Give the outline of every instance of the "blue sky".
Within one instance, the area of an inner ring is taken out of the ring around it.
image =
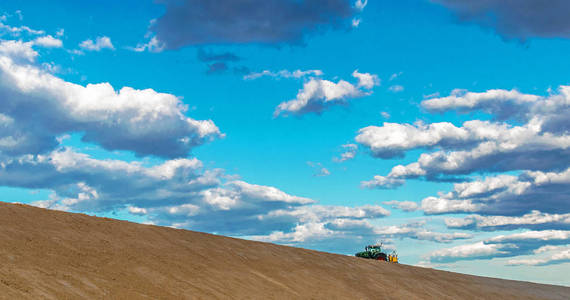
[[[564,1],[554,1],[547,6],[539,1],[483,1],[476,5],[465,1],[368,1],[321,0],[307,1],[230,1],[217,7],[206,1],[33,1],[6,2],[0,5],[0,186],[1,200],[246,238],[351,255],[367,244],[380,241],[397,250],[403,263],[479,275],[570,285],[566,275],[570,260],[570,120],[569,79],[570,24],[562,13],[570,8]]]

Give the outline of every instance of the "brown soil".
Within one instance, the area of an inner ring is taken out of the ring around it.
[[[503,299],[569,299],[570,288],[465,275],[436,270],[362,259],[346,256],[212,235],[203,233],[153,226],[37,208],[24,205],[0,203],[0,298],[5,299],[200,299],[208,298],[239,299]]]

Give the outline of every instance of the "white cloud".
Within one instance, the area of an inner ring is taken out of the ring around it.
[[[129,206],[128,208],[128,212],[134,215],[144,215],[148,213],[148,212],[145,208],[141,208],[133,206]]]
[[[190,221],[205,228],[216,227],[217,220],[224,219],[229,223],[233,220],[238,223],[247,219],[251,222],[261,222],[259,216],[278,210],[290,210],[296,207],[315,204],[315,200],[288,194],[274,187],[257,185],[237,180],[227,181],[220,170],[203,171],[201,162],[196,159],[181,159],[169,160],[155,166],[145,166],[138,162],[126,162],[118,160],[99,160],[66,148],[44,155],[28,155],[0,160],[0,185],[54,190],[54,195],[51,200],[35,203],[43,207],[85,211],[108,211],[123,207],[128,208],[131,213],[148,216],[157,224],[170,224]],[[239,233],[238,229],[229,225],[224,229],[229,232]],[[243,223],[243,231],[250,225]],[[262,224],[256,230],[264,231]],[[222,230],[225,226],[219,226],[218,230]],[[187,219],[190,215],[195,219]]]
[[[352,27],[355,28],[359,27],[360,23],[361,23],[361,19],[359,18],[353,18],[352,21]]]
[[[402,179],[393,178],[384,176],[376,175],[373,179],[369,181],[365,181],[361,182],[361,186],[367,188],[393,189],[402,185],[406,182]]]
[[[330,106],[344,104],[350,99],[365,96],[371,93],[369,90],[377,83],[376,76],[368,73],[361,73],[354,71],[352,76],[358,79],[358,83],[355,85],[341,79],[337,83],[319,78],[312,78],[304,84],[303,88],[298,93],[295,99],[279,104],[274,114],[276,116],[284,113],[290,113],[300,115],[313,112],[320,113]]]
[[[7,40],[5,41],[0,41],[0,54],[8,57],[19,62],[34,62],[36,58],[39,54],[32,48],[33,44],[32,42],[26,42],[11,40]]]
[[[272,211],[260,217],[261,219],[280,218],[288,217],[293,218],[301,222],[319,222],[330,221],[344,218],[347,219],[352,219],[361,220],[379,218],[385,217],[390,215],[390,212],[380,206],[368,205],[353,207],[341,206],[319,205],[313,205],[309,206],[301,206],[294,209],[284,209]]]
[[[346,151],[344,152],[343,152],[339,158],[333,158],[333,161],[338,162],[342,162],[353,159],[355,156],[358,149],[358,146],[355,144],[346,144],[341,146]]]
[[[504,254],[506,252],[501,251],[501,245],[495,244],[486,244],[482,241],[476,243],[456,246],[454,247],[442,249],[434,251],[428,255],[429,261],[437,261],[442,262],[458,260],[463,259],[469,259],[484,258],[496,256],[500,254]]]
[[[335,217],[329,214],[330,219],[317,217],[308,222],[299,224],[289,232],[277,231],[265,236],[254,236],[253,238],[257,240],[290,244],[302,243],[317,244],[332,240],[341,241],[345,241],[348,243],[353,243],[364,240],[372,241],[377,240],[384,240],[394,238],[404,239],[404,238],[430,241],[440,243],[448,243],[455,240],[468,239],[473,236],[466,233],[442,233],[430,231],[424,228],[424,223],[412,223],[400,225],[384,226],[379,226],[371,224],[366,218],[360,217]]]
[[[323,72],[320,70],[300,70],[298,69],[293,71],[285,70],[281,70],[276,72],[265,70],[261,72],[251,73],[244,75],[243,80],[252,80],[260,78],[266,76],[276,78],[293,78],[297,79],[309,76],[314,76],[318,77],[323,75]]]
[[[362,87],[366,89],[371,89],[375,86],[380,84],[380,80],[377,75],[368,73],[359,73],[356,69],[352,74],[352,76],[358,79],[358,82],[357,87]]]
[[[431,112],[442,112],[452,110],[463,112],[481,111],[491,114],[494,120],[488,121],[475,120],[467,121],[460,126],[445,122],[429,124],[419,123],[413,124],[385,123],[381,126],[369,126],[361,129],[355,139],[360,144],[371,150],[373,156],[386,159],[404,156],[407,151],[418,149],[437,151],[422,153],[416,162],[395,166],[388,175],[375,177],[376,187],[398,187],[405,178],[419,178],[435,181],[459,181],[468,179],[458,176],[481,172],[525,171],[530,172],[558,172],[570,166],[570,118],[570,86],[560,86],[557,93],[552,92],[547,96],[524,94],[516,90],[490,90],[480,93],[455,90],[447,97],[432,98],[422,102],[422,106]],[[443,209],[440,213],[445,213],[447,209],[464,209],[471,212],[490,207],[467,199],[447,199],[454,201],[446,203],[440,198],[427,199],[430,204]],[[554,193],[556,199],[564,198],[559,194]],[[468,186],[475,189],[477,183]],[[496,181],[508,177],[492,179]]]
[[[484,137],[479,137],[478,131],[484,123],[477,121],[466,122],[463,128],[459,128],[450,123],[446,122],[437,123],[426,125],[422,123],[414,125],[383,122],[383,126],[369,126],[359,130],[355,140],[362,145],[370,149],[375,157],[389,158],[399,156],[403,156],[404,151],[422,147],[426,148],[433,147],[440,144],[460,144],[477,139],[482,140]],[[492,133],[491,129],[485,132]]]
[[[425,213],[430,214],[439,214],[457,212],[474,212],[480,210],[481,205],[472,203],[471,201],[457,200],[445,200],[440,198],[434,197],[428,197],[423,199],[421,204],[421,208]]]
[[[366,6],[368,2],[368,0],[363,0],[365,1],[360,0],[356,0],[354,4],[354,7],[357,9],[362,11]]]
[[[288,243],[306,243],[317,235],[321,238],[324,243],[336,243],[335,238],[342,234],[340,229],[330,228],[331,224],[340,220],[360,220],[365,222],[390,215],[388,211],[379,206],[369,206],[353,207],[316,205],[314,200],[290,195],[273,187],[254,185],[240,181],[234,181],[212,188],[205,189],[199,193],[200,197],[192,202],[190,207],[179,205],[144,208],[138,207],[132,211],[139,215],[146,215],[155,224],[191,228],[195,230],[214,232],[236,236],[247,236],[252,239]],[[355,238],[362,234],[369,235],[375,233],[367,232],[355,232]]]
[[[276,242],[289,244],[294,243],[301,243],[320,238],[322,239],[329,238],[334,235],[334,231],[326,228],[323,223],[308,223],[296,225],[294,229],[290,232],[276,231],[266,236],[253,236],[252,238],[255,240],[275,243]]]
[[[555,226],[565,219],[564,215],[551,215],[555,213],[570,213],[570,208],[568,195],[570,194],[570,168],[560,172],[534,172],[528,171],[523,173],[519,176],[503,175],[494,176],[479,180],[454,184],[453,191],[446,193],[442,193],[437,197],[427,197],[422,202],[422,210],[429,214],[474,212],[499,215],[503,214],[518,215],[527,214],[519,218],[497,217],[493,220],[498,226],[517,225],[534,225],[538,227],[541,221],[543,226]],[[490,227],[492,224],[486,223],[484,218],[477,218],[472,220],[477,226]],[[538,213],[537,211],[548,213],[547,215]]]
[[[394,73],[390,76],[389,81],[392,81],[396,79],[402,75],[404,73],[402,72],[397,72],[399,73]]]
[[[329,170],[326,168],[325,167],[321,168],[317,175],[316,176],[320,177],[325,176],[329,176],[331,174]]]
[[[288,194],[273,187],[269,187],[265,186],[250,184],[242,181],[234,181],[229,183],[229,185],[233,186],[239,193],[248,197],[252,199],[263,199],[264,201],[275,202],[281,202],[293,204],[308,204],[316,202],[311,199],[302,197],[292,196]]]
[[[383,203],[384,205],[388,205],[395,209],[399,209],[408,212],[416,211],[419,207],[417,203],[410,201],[399,201],[393,200],[391,201],[384,201]]]
[[[43,47],[52,48],[62,48],[63,46],[63,42],[59,39],[55,38],[50,35],[46,35],[48,36],[42,36],[35,39],[33,43],[34,45],[38,45]]]
[[[402,92],[404,89],[405,88],[401,85],[393,85],[389,87],[389,89],[390,91],[395,93]]]
[[[570,135],[559,135],[541,131],[541,124],[533,121],[522,126],[513,126],[503,123],[495,123],[488,121],[473,120],[465,122],[462,127],[457,127],[450,123],[436,123],[428,125],[417,125],[386,123],[382,127],[373,126],[365,127],[359,131],[356,141],[370,149],[374,156],[382,158],[402,157],[406,151],[419,148],[430,149],[440,147],[440,151],[421,154],[417,162],[406,165],[399,165],[393,168],[390,176],[395,177],[396,173],[405,174],[397,176],[399,179],[420,177],[442,180],[449,176],[460,174],[468,174],[479,171],[498,171],[529,170],[546,171],[559,168],[570,163]]]
[[[440,112],[450,110],[458,110],[466,112],[477,110],[481,110],[496,115],[499,119],[504,119],[518,116],[524,112],[524,107],[537,101],[542,98],[536,95],[524,94],[516,90],[505,90],[495,89],[480,93],[471,92],[457,89],[452,92],[450,96],[438,98],[427,99],[422,102],[422,106],[427,109],[434,112]]]
[[[132,48],[133,51],[138,52],[142,52],[146,51],[154,53],[158,53],[163,51],[165,49],[165,45],[158,40],[154,35],[147,43],[142,44],[138,44],[136,47]]]
[[[16,10],[14,13],[18,18],[21,22],[23,19],[24,18],[22,13],[21,10]]]
[[[176,202],[190,199],[196,194],[195,190],[207,188],[218,183],[203,181],[198,184],[194,183],[199,178],[207,178],[207,173],[202,175],[198,173],[202,165],[197,159],[180,159],[167,161],[162,164],[150,167],[146,167],[137,162],[126,162],[118,160],[98,160],[70,149],[60,149],[45,155],[24,155],[13,158],[3,157],[0,164],[0,184],[6,186],[15,186],[25,188],[37,188],[53,190],[57,195],[52,200],[50,206],[64,207],[70,209],[100,211],[110,210],[129,203],[139,206],[159,205],[166,199]]]
[[[539,241],[550,242],[555,241],[570,242],[570,231],[556,230],[545,230],[543,231],[529,231],[507,235],[501,235],[488,239],[487,242],[490,243],[502,244],[519,242],[532,241],[534,242]]]
[[[445,222],[448,228],[456,228],[469,229],[471,228],[483,230],[499,230],[521,228],[543,229],[554,228],[570,228],[570,213],[564,214],[553,214],[543,213],[537,210],[534,210],[529,213],[521,216],[489,216],[473,215],[463,218],[446,218]]]
[[[452,110],[456,110],[460,112],[469,112],[482,111],[493,115],[494,118],[500,120],[506,120],[510,119],[519,121],[523,121],[540,126],[541,132],[548,132],[558,134],[567,132],[570,128],[570,120],[564,116],[570,113],[570,86],[560,86],[557,94],[550,91],[548,96],[541,96],[521,93],[515,90],[490,90],[485,92],[479,93],[468,92],[463,90],[455,91],[448,97],[429,99],[422,102],[422,106],[427,109],[434,112],[442,112]]]
[[[53,63],[42,63],[41,66],[46,72],[54,74],[62,72],[61,66],[57,65],[56,65]]]
[[[555,251],[557,250],[561,250],[567,247],[563,246],[558,246],[546,245],[548,246],[543,246],[533,251],[534,254],[538,254],[542,253]]]
[[[83,140],[97,143],[110,150],[130,150],[139,155],[155,155],[167,157],[185,156],[191,148],[221,134],[212,120],[198,121],[185,116],[186,108],[179,98],[170,94],[159,93],[151,89],[141,90],[125,87],[116,92],[109,83],[90,84],[83,86],[67,82],[32,65],[20,65],[9,57],[0,55],[0,94],[3,100],[0,104],[0,111],[15,121],[3,138],[11,138],[18,142],[1,148],[4,153],[39,153],[53,149],[57,145],[55,137],[68,132],[84,132]],[[19,55],[25,54],[27,59],[32,59],[37,55],[27,44],[19,42],[0,43],[0,54],[21,49],[26,51],[15,53]],[[42,108],[33,114],[29,114],[30,105]]]
[[[552,230],[544,230],[542,231],[529,231],[507,235],[501,235],[490,238],[486,240],[471,244],[461,245],[449,248],[441,249],[432,252],[425,257],[434,262],[451,262],[459,260],[488,259],[499,257],[514,257],[523,255],[536,254],[548,250],[556,249],[550,246],[563,245],[570,243],[570,231]],[[516,264],[511,261],[506,264],[510,265]],[[542,261],[533,261],[538,265]],[[525,264],[520,260],[518,264]],[[525,262],[529,264],[534,264],[527,261]],[[564,255],[561,255],[561,261]],[[547,261],[542,262],[547,264]]]
[[[12,35],[13,36],[19,36],[23,33],[25,33],[31,35],[44,35],[46,31],[40,30],[35,30],[27,26],[21,26],[19,27],[15,26],[11,26],[0,22],[0,31],[3,31],[8,33]],[[6,21],[4,20],[0,20],[1,21]]]
[[[90,51],[100,51],[104,49],[108,49],[113,50],[115,49],[112,43],[110,38],[106,36],[99,36],[101,37],[97,37],[94,41],[90,39],[84,41],[79,44],[79,47],[85,50]]]
[[[306,163],[315,170],[313,176],[320,177],[328,176],[331,174],[329,170],[322,165],[321,163],[317,163],[311,162],[310,161]]]
[[[515,259],[507,261],[507,265],[512,266],[526,265],[529,266],[543,266],[555,264],[566,263],[570,262],[570,249],[566,249],[555,253],[547,258],[539,259]]]

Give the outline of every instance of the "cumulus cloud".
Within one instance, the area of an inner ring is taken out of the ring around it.
[[[395,73],[394,73],[389,77],[389,81],[392,81],[396,79],[402,75],[404,73],[400,71],[401,72]]]
[[[496,244],[517,243],[517,248],[521,248],[523,243],[532,244],[531,247],[536,246],[535,242],[543,241],[547,241],[551,244],[564,244],[570,241],[570,231],[556,230],[545,230],[543,231],[529,231],[507,235],[501,235],[488,239],[487,242],[492,244]],[[540,248],[536,247],[532,250]]]
[[[494,127],[486,130],[481,129],[481,126],[491,126],[491,124],[479,121],[466,122],[461,128],[455,126],[451,123],[445,122],[429,124],[418,123],[414,125],[383,122],[383,126],[370,126],[360,129],[355,139],[359,143],[369,149],[375,157],[386,158],[403,157],[406,151],[418,148],[432,148],[436,146],[449,147],[456,146],[461,147],[472,142],[485,140],[486,135],[493,134]]]
[[[5,41],[0,41],[0,54],[4,56],[10,57],[14,61],[27,63],[34,62],[39,53],[32,48],[33,44],[32,42],[27,42],[12,40],[7,40]]]
[[[230,179],[220,170],[203,170],[201,162],[194,158],[169,160],[157,165],[146,166],[138,162],[126,162],[118,160],[99,160],[65,147],[45,155],[26,155],[12,158],[4,157],[0,162],[0,185],[36,189],[47,189],[55,192],[50,199],[34,202],[36,206],[65,210],[102,212],[125,208],[132,214],[143,216],[153,223],[159,225],[174,226],[203,231],[235,235],[258,234],[270,234],[272,230],[288,230],[300,222],[294,211],[298,208],[310,211],[314,209],[315,216],[326,216],[330,214],[355,218],[371,218],[382,217],[388,214],[383,208],[370,207],[358,208],[311,208],[315,201],[311,199],[288,194],[274,187],[251,184],[243,181]],[[283,219],[278,215],[290,212],[290,217]]]
[[[355,144],[346,144],[341,146],[344,150],[340,157],[336,158],[337,157],[333,158],[333,161],[338,162],[342,162],[353,159],[356,155],[357,149],[358,151],[358,146]]]
[[[457,246],[449,248],[441,249],[430,253],[428,257],[430,261],[435,262],[451,262],[459,260],[474,259],[490,258],[505,255],[506,253],[505,251],[501,251],[501,245],[495,244],[485,244],[483,241],[475,243]]]
[[[539,0],[483,0],[474,2],[467,0],[431,0],[434,2],[439,3],[447,7],[453,11],[458,15],[460,21],[474,23],[486,28],[491,28],[504,37],[508,39],[515,39],[524,40],[535,37],[550,38],[570,38],[570,21],[567,17],[566,12],[570,10],[570,2],[563,0],[552,0],[547,2]]]
[[[310,161],[306,163],[315,170],[313,176],[320,177],[328,176],[331,174],[329,170],[322,165],[321,163],[317,163],[311,162]]]
[[[0,163],[0,185],[37,189],[48,189],[56,192],[56,197],[49,202],[43,202],[42,206],[79,210],[104,211],[119,208],[127,203],[132,202],[147,206],[175,203],[192,198],[192,193],[209,186],[216,185],[218,181],[209,174],[199,175],[198,171],[202,165],[197,159],[180,159],[167,161],[162,164],[151,167],[146,167],[137,162],[126,162],[118,160],[97,160],[88,155],[76,152],[71,149],[65,148],[42,155],[25,155],[14,157],[8,157],[4,156]]]
[[[361,23],[361,19],[359,18],[353,18],[352,23],[352,27],[356,28],[359,27],[360,23]]]
[[[470,172],[468,164],[473,164],[475,160],[483,161],[484,165],[494,163],[499,159],[507,159],[501,168],[508,169],[527,169],[523,166],[518,167],[509,165],[507,156],[516,155],[511,158],[517,163],[523,163],[519,156],[531,156],[540,151],[549,153],[553,156],[560,156],[566,153],[569,143],[569,137],[565,135],[556,135],[542,131],[541,123],[537,122],[528,123],[522,126],[514,126],[504,123],[496,123],[488,121],[473,120],[465,122],[461,128],[447,122],[427,124],[419,123],[414,125],[383,122],[383,126],[370,126],[360,129],[355,139],[359,143],[368,148],[375,157],[386,158],[403,157],[408,150],[438,148],[446,150],[466,150],[453,152],[443,151],[426,154],[418,162],[427,168],[432,166],[441,168],[445,171],[445,162],[454,159],[458,164],[455,169],[459,172],[461,165]],[[529,162],[529,169],[547,169],[552,167],[552,162],[545,162],[545,167],[533,166],[533,162]],[[494,160],[487,163],[483,160]],[[443,158],[435,163],[436,159]]]
[[[243,76],[243,80],[252,80],[267,76],[267,77],[278,78],[293,78],[297,79],[309,76],[323,76],[323,72],[320,70],[300,70],[299,69],[292,71],[286,70],[282,70],[275,72],[267,70],[264,70],[260,72],[253,72]]]
[[[356,2],[354,4],[355,8],[359,10],[362,10],[367,6],[368,0],[363,0],[365,1],[360,0],[356,0]]]
[[[386,176],[375,175],[373,179],[369,181],[365,181],[361,182],[361,186],[365,188],[369,188],[371,189],[375,188],[384,189],[392,189],[401,186],[405,183],[405,180],[396,178],[393,178]]]
[[[386,123],[382,126],[369,126],[361,129],[355,140],[371,150],[371,154],[380,158],[403,157],[406,152],[414,149],[439,150],[434,152],[421,154],[416,163],[395,166],[387,177],[394,179],[416,178],[421,177],[431,180],[458,180],[457,175],[466,175],[476,172],[497,172],[521,170],[546,171],[559,171],[570,165],[570,138],[569,134],[570,122],[566,116],[570,113],[570,88],[562,85],[557,92],[544,97],[533,95],[523,94],[517,91],[493,90],[482,93],[454,92],[450,97],[428,99],[421,104],[430,111],[442,111],[455,110],[467,112],[480,111],[490,113],[497,121],[485,121],[475,120],[464,122],[461,127],[446,122],[429,124],[418,123],[414,125],[408,124]],[[526,122],[521,125],[512,125],[506,120],[514,122]]]
[[[323,167],[319,170],[319,172],[314,175],[320,177],[326,176],[329,176],[331,174],[329,170],[327,168]]]
[[[0,32],[5,32],[13,36],[19,36],[23,34],[34,35],[44,35],[46,31],[40,30],[36,30],[31,28],[27,26],[11,26],[2,22],[6,20],[0,20]]]
[[[59,39],[55,38],[50,35],[46,35],[48,36],[42,36],[35,39],[33,43],[40,46],[50,48],[59,48],[63,47],[63,42]]]
[[[545,258],[519,259],[513,259],[508,261],[507,264],[509,266],[518,266],[522,265],[533,266],[546,266],[550,265],[566,263],[570,262],[570,249],[566,248],[555,252],[549,256]],[[558,247],[554,247],[555,249],[559,249]]]
[[[349,232],[365,228],[376,235],[380,235],[383,239],[392,238],[408,238],[431,241],[441,243],[449,243],[455,240],[469,239],[472,238],[472,234],[455,232],[449,233],[434,232],[425,228],[425,222],[413,222],[400,225],[382,226],[372,225],[368,223],[361,222],[356,220],[357,221],[337,221],[328,227],[336,229],[343,229]]]
[[[404,89],[405,88],[401,85],[393,85],[389,87],[389,90],[394,93],[398,93],[403,91]]]
[[[322,247],[332,239],[339,241],[345,241],[352,244],[357,243],[370,243],[370,241],[386,240],[395,238],[402,239],[413,239],[430,241],[438,243],[449,243],[456,240],[470,239],[473,235],[465,233],[443,233],[431,231],[425,228],[425,223],[421,222],[409,223],[400,225],[382,226],[372,224],[367,220],[362,218],[333,216],[333,218],[327,218],[316,221],[299,224],[289,232],[277,231],[265,236],[255,236],[254,238],[262,241],[275,242],[294,245],[298,243],[318,245]]]
[[[279,104],[274,114],[274,117],[284,113],[299,115],[310,113],[315,113],[319,114],[331,106],[346,104],[349,99],[361,97],[372,94],[370,89],[378,83],[376,75],[365,73],[360,73],[356,70],[352,74],[358,81],[355,85],[344,80],[340,80],[336,83],[331,81],[318,78],[312,78],[308,81],[304,83],[303,87],[298,93],[295,99]]]
[[[417,203],[410,201],[399,201],[393,200],[391,201],[387,201],[383,202],[384,205],[388,205],[395,209],[399,209],[408,212],[416,211],[419,207]],[[449,226],[448,224],[448,228],[452,228]]]
[[[472,229],[489,231],[500,230],[512,230],[522,228],[537,230],[544,229],[570,229],[570,213],[564,214],[553,214],[543,213],[537,210],[534,210],[529,213],[521,216],[491,216],[471,215],[464,218],[446,218],[445,223],[448,228],[457,229]]]
[[[470,182],[456,183],[452,191],[441,194],[437,197],[428,197],[422,200],[421,208],[426,214],[460,213],[476,212],[481,214],[504,215],[517,215],[530,214],[519,219],[503,218],[504,225],[514,225],[507,222],[518,222],[522,225],[526,222],[528,226],[534,225],[539,226],[551,226],[565,218],[561,215],[542,215],[535,211],[539,211],[550,214],[565,213],[570,213],[570,168],[560,172],[527,171],[518,176],[506,175],[498,175]],[[493,219],[497,222],[501,219]]]
[[[449,248],[440,249],[432,252],[425,256],[432,262],[452,262],[460,260],[490,259],[498,257],[511,257],[531,254],[543,247],[548,246],[567,245],[570,241],[570,231],[554,230],[545,230],[543,231],[530,231],[508,235],[500,235],[477,243],[461,245]]]
[[[540,100],[540,96],[529,94],[524,94],[516,90],[504,90],[496,89],[478,93],[457,89],[452,91],[451,96],[427,99],[422,102],[422,106],[426,109],[433,112],[442,112],[452,110],[457,110],[461,112],[470,112],[478,110],[493,114],[497,119],[502,120],[517,118],[524,119],[533,104]]]
[[[357,87],[362,87],[366,89],[371,89],[375,86],[380,84],[380,80],[378,76],[374,74],[366,73],[359,73],[358,70],[354,70],[356,71],[353,71],[352,76],[358,79],[358,82]]]
[[[399,165],[393,168],[388,176],[395,178],[415,178],[422,176],[430,180],[449,181],[457,180],[453,175],[464,175],[476,172],[497,172],[521,170],[535,170],[539,171],[558,170],[570,164],[570,150],[569,146],[570,136],[557,136],[545,134],[536,134],[533,129],[526,127],[519,131],[515,130],[504,140],[498,140],[481,142],[474,148],[468,150],[452,151],[441,151],[421,154],[417,162],[406,165]]]
[[[195,158],[169,160],[157,165],[146,166],[138,162],[127,162],[119,160],[99,160],[67,148],[63,148],[44,155],[27,155],[11,158],[4,157],[0,163],[0,185],[36,189],[46,189],[54,191],[52,198],[34,204],[44,207],[68,210],[98,212],[126,208],[132,213],[139,215],[145,215],[156,224],[163,225],[183,224],[187,228],[212,232],[217,231],[232,234],[238,234],[254,230],[269,234],[271,227],[269,222],[265,227],[261,216],[273,211],[291,210],[297,207],[315,204],[315,200],[288,194],[274,187],[251,184],[243,181],[230,179],[220,170],[203,170],[201,162]],[[372,214],[379,209],[371,208],[363,210]],[[278,223],[283,226],[294,226],[289,223]],[[380,208],[381,213],[387,212]]]
[[[69,132],[82,132],[84,141],[96,143],[109,150],[130,150],[139,155],[154,155],[164,157],[175,157],[186,156],[192,148],[222,134],[211,120],[199,121],[185,116],[186,108],[177,96],[169,94],[159,93],[151,89],[141,90],[125,87],[117,92],[109,83],[90,84],[83,86],[65,81],[32,65],[16,63],[10,56],[0,56],[0,94],[3,100],[0,104],[0,112],[4,117],[4,127],[0,129],[2,142],[0,146],[0,151],[14,155],[27,153],[34,154],[52,150],[57,144],[56,137]],[[0,44],[0,54],[3,48],[30,48],[19,42]],[[28,53],[30,59],[36,56],[30,51],[22,53]]]
[[[130,49],[136,52],[142,52],[147,51],[153,53],[157,53],[161,52],[165,49],[165,45],[154,36],[153,35],[146,43],[142,43],[138,44],[135,48]]]
[[[566,117],[570,112],[570,86],[560,86],[557,93],[552,93],[547,96],[541,96],[529,94],[523,94],[515,90],[491,90],[480,93],[476,93],[464,91],[454,91],[449,97],[436,98],[428,99],[422,102],[422,106],[428,110],[434,112],[443,112],[453,110],[461,112],[471,112],[482,111],[490,114],[497,120],[505,120],[512,119],[518,121],[527,122],[536,126],[540,126],[541,132],[547,132],[556,134],[567,133],[570,129],[570,120]]]
[[[221,44],[240,44],[249,43],[270,45],[295,44],[303,43],[305,36],[331,29],[350,28],[350,20],[359,10],[353,6],[350,0],[318,0],[308,1],[274,0],[265,1],[257,0],[226,0],[219,2],[182,0],[184,1],[162,0],[158,2],[165,5],[166,12],[151,25],[150,30],[156,34],[157,40],[164,44],[167,49],[174,49],[190,45]],[[363,8],[366,2],[359,5]]]
[[[100,36],[95,39],[95,41],[94,41],[90,39],[84,41],[79,44],[80,48],[81,48],[88,51],[100,51],[104,49],[108,49],[113,50],[115,49],[112,43],[110,38],[106,36]]]

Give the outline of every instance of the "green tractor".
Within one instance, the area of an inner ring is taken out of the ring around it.
[[[365,247],[365,251],[356,253],[355,256],[358,257],[362,258],[378,260],[391,262],[398,263],[398,257],[396,253],[394,251],[392,254],[388,254],[382,250],[382,244],[378,245],[369,245]]]

